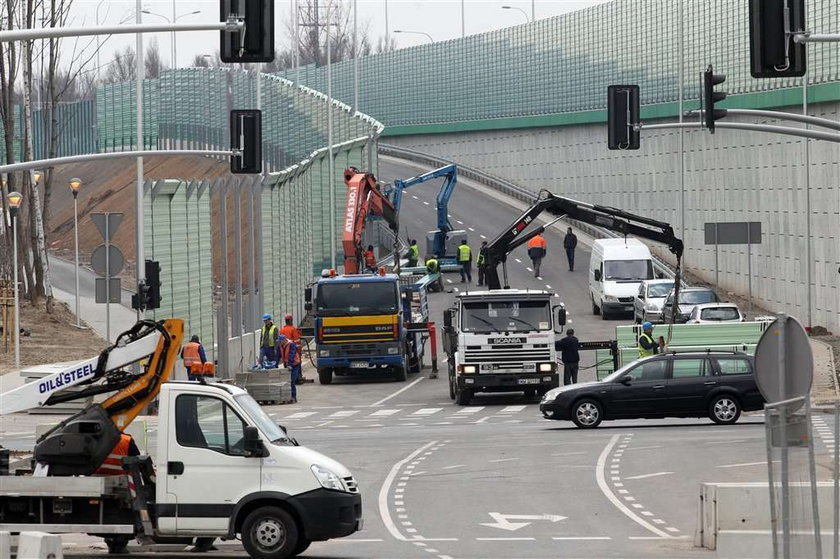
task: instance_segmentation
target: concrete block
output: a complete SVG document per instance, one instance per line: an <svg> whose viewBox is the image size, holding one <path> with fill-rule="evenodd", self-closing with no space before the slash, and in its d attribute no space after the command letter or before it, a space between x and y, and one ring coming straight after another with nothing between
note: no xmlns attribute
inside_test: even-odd
<svg viewBox="0 0 840 559"><path fill-rule="evenodd" d="M12 540L10 532L0 532L0 559L11 559L11 550Z"/></svg>
<svg viewBox="0 0 840 559"><path fill-rule="evenodd" d="M20 559L63 559L62 539L59 535L32 531L34 532L21 532L19 536L17 558Z"/></svg>

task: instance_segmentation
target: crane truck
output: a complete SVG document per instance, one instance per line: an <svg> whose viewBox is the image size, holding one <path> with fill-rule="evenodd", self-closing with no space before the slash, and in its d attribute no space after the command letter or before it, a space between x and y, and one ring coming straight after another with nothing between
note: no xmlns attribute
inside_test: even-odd
<svg viewBox="0 0 840 559"><path fill-rule="evenodd" d="M362 527L361 496L351 472L339 462L299 445L283 428L274 423L246 391L233 385L203 381L169 381L183 336L183 320L170 319L158 322L141 321L117 338L116 343L98 356L73 365L57 373L0 395L0 415L110 392L111 396L62 421L38 440L34 450L35 470L0 476L0 531L16 532L84 533L104 538L111 552L121 552L132 538L145 543L173 538L196 537L240 538L249 556L259 559L282 559L300 554L313 542L346 536ZM159 415L156 456L123 456L123 475L95 475L120 439L122 431L158 395ZM69 394L61 390L72 385L82 388ZM137 373L126 368L142 362Z"/></svg>
<svg viewBox="0 0 840 559"><path fill-rule="evenodd" d="M486 252L488 291L466 291L456 297L455 306L444 312L443 346L448 358L449 384L450 397L460 405L467 405L476 392L524 391L527 396L541 395L559 385L555 345L556 335L565 323L565 308L552 308L552 293L547 291L511 289L508 282L506 260L511 251L524 244L563 217L606 228L621 233L665 243L677 258L675 290L679 289L683 242L675 236L672 227L668 224L610 207L589 204L554 195L543 189L533 204L489 243ZM559 216L546 225L529 228L543 211ZM498 268L501 263L504 285L501 280Z"/></svg>

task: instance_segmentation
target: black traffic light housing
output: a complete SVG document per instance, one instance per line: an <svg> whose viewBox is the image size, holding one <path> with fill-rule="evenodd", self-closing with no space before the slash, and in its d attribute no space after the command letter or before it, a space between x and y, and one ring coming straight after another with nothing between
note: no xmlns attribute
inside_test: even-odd
<svg viewBox="0 0 840 559"><path fill-rule="evenodd" d="M636 127L640 122L640 91L638 85L609 85L608 90L608 149L613 150L637 150L640 146L640 131Z"/></svg>
<svg viewBox="0 0 840 559"><path fill-rule="evenodd" d="M799 77L804 76L806 69L806 44L796 43L793 38L794 33L805 31L805 0L749 0L750 70L753 78Z"/></svg>
<svg viewBox="0 0 840 559"><path fill-rule="evenodd" d="M725 82L726 76L721 74L714 74L712 65L709 65L703 75L703 105L705 126L713 135L715 131L715 121L728 115L726 109L715 109L715 103L722 101L727 97L727 92L718 92L714 90L714 87Z"/></svg>
<svg viewBox="0 0 840 559"><path fill-rule="evenodd" d="M220 42L220 59L226 63L249 63L272 62L275 56L274 45L274 0L220 0L221 21L225 22L235 17L244 19L245 28L241 31L221 31Z"/></svg>
<svg viewBox="0 0 840 559"><path fill-rule="evenodd" d="M151 260L145 260L146 292L146 309L150 310L160 308L161 304L161 293L160 266L159 262Z"/></svg>
<svg viewBox="0 0 840 559"><path fill-rule="evenodd" d="M262 139L261 126L261 110L233 110L230 114L230 143L233 154L230 161L230 172L234 174L258 174L262 172L262 164L261 143Z"/></svg>

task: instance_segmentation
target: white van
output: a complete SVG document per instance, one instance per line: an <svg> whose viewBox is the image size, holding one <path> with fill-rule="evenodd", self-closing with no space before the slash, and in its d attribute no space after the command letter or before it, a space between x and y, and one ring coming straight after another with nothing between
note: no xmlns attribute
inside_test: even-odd
<svg viewBox="0 0 840 559"><path fill-rule="evenodd" d="M593 242L590 262L589 283L593 314L601 314L603 319L614 313L632 313L634 309L634 299L643 280L654 279L653 265L650 252L647 246L636 238L620 238L598 239Z"/></svg>

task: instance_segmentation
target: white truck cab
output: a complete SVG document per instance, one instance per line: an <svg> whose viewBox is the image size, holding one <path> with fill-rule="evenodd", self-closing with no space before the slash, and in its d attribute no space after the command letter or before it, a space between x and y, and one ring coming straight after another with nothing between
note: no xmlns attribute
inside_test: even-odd
<svg viewBox="0 0 840 559"><path fill-rule="evenodd" d="M649 248L635 237L619 238L597 239L593 242L589 270L589 283L593 314L601 314L604 320L614 313L634 313L634 301L642 281L654 278L652 258Z"/></svg>

